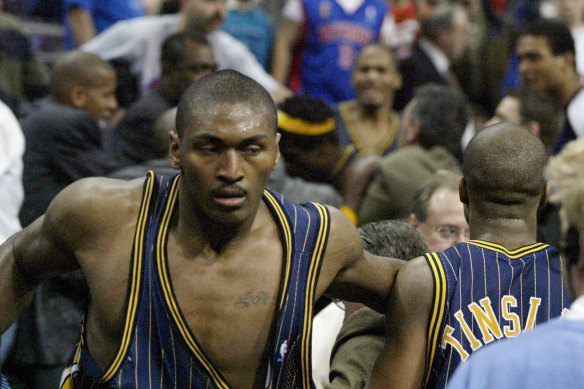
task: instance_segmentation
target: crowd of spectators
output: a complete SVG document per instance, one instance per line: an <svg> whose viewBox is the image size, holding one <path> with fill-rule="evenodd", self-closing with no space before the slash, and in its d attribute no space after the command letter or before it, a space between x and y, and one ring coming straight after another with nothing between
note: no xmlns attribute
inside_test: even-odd
<svg viewBox="0 0 584 389"><path fill-rule="evenodd" d="M127 180L144 176L148 170L173 175L167 152L180 97L193 82L220 69L233 69L250 77L267 89L277 105L281 158L267 185L295 202L314 201L338 208L361 230L364 241L386 220L401 220L420 232L431 251L441 251L469 237L457 190L467 141L486 127L501 122L513 122L529 130L541 140L548 158L561 152L564 147L584 135L584 0L279 0L106 0L0 1L0 243L44 214L56 194L69 184L84 177L103 176ZM42 284L33 299L33 304L1 341L0 365L13 388L55 388L78 337L87 295L83 277L75 273ZM333 327L335 336L346 319L336 344L322 342L325 353L314 367L317 388L363 387L371 375L373 363L383 346L383 317L367 309L337 302L346 311ZM562 243L561 204L540 204L537 225L538 241L558 248ZM61 45L52 49L51 61L39 55L43 31L29 29L34 23L59 29ZM428 247L409 248L421 256ZM445 220L429 224L442 211ZM377 351L366 354L361 342ZM365 362L349 362L363 353ZM442 188L448 199L434 197ZM395 249L393 255L401 256L404 250ZM331 382L326 380L331 361ZM381 251L378 243L369 249Z"/></svg>

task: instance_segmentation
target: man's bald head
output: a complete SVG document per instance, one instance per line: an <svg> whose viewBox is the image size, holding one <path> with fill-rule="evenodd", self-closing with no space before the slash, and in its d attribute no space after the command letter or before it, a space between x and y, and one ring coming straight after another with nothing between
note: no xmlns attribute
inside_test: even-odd
<svg viewBox="0 0 584 389"><path fill-rule="evenodd" d="M57 62L53 68L50 86L51 95L59 102L66 104L71 104L71 92L75 86L91 87L100 85L105 77L115 76L115 71L111 65L94 54L80 51L73 51L66 54L61 58Z"/></svg>
<svg viewBox="0 0 584 389"><path fill-rule="evenodd" d="M510 122L502 122L489 126L477 134L469 143L464 153L463 173L469 198L476 206L477 200L487 205L493 213L497 210L496 206L506 207L508 212L510 206L525 206L530 207L539 202L545 186L545 181L543 172L546 161L546 153L542 142L528 130L521 126Z"/></svg>

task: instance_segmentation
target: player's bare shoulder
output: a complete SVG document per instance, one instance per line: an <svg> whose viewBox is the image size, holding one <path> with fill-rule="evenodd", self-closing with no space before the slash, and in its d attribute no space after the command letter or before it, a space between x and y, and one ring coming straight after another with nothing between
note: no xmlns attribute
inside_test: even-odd
<svg viewBox="0 0 584 389"><path fill-rule="evenodd" d="M92 177L79 180L65 188L51 203L45 216L45 223L49 228L53 229L66 246L72 251L76 251L99 242L104 243L104 239L113 234L118 234L123 230L129 228L134 229L141 202L142 190L144 179L125 181L99 177Z"/></svg>

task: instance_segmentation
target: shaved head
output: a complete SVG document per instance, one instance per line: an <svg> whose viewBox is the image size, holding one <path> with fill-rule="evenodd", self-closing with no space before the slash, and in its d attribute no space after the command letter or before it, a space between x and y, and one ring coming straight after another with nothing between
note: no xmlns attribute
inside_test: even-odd
<svg viewBox="0 0 584 389"><path fill-rule="evenodd" d="M58 60L53 69L50 86L51 94L56 100L67 105L71 103L71 92L74 86L94 87L100 85L104 77L110 75L115 75L115 70L110 64L94 54L80 51L73 51L66 54Z"/></svg>
<svg viewBox="0 0 584 389"><path fill-rule="evenodd" d="M468 145L464 153L463 172L469 198L485 203L493 213L500 206L509 212L510 207L515 206L530 208L539 201L545 186L543 171L547 156L543 145L539 138L520 125L508 122L503 122L489 126L475 136Z"/></svg>

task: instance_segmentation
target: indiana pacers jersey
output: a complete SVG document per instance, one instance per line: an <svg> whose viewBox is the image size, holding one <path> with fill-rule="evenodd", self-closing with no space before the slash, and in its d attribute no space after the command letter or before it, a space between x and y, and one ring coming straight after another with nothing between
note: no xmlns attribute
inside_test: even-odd
<svg viewBox="0 0 584 389"><path fill-rule="evenodd" d="M305 18L304 37L300 53L300 83L301 93L322 99L329 104L335 104L341 101L353 99L354 93L351 83L351 77L356 59L362 47L378 41L383 21L388 11L387 3L379 0L364 0L360 7L352 14L347 14L343 8L334 0L302 0Z"/></svg>
<svg viewBox="0 0 584 389"><path fill-rule="evenodd" d="M570 302L562 277L560 256L555 248L539 243L510 251L499 245L483 241L475 240L455 245L441 253L426 254L426 259L432 273L434 282L434 295L427 336L427 350L425 376L426 388L445 388L456 367L478 349L504 338L514 337L542 322L561 315Z"/></svg>
<svg viewBox="0 0 584 389"><path fill-rule="evenodd" d="M123 333L116 354L104 372L92 359L88 352L84 332L70 368L64 372L61 388L230 388L229 383L201 348L194 333L190 330L176 300L169 277L165 250L170 220L177 201L180 177L156 177L151 171L145 181L142 204L136 230ZM288 201L279 194L266 189L262 198L270 210L279 229L284 254L280 290L276 312L276 323L272 336L273 351L266 379L266 388L312 388L310 354L314 294L329 231L329 215L325 206L309 203L299 205Z"/></svg>

